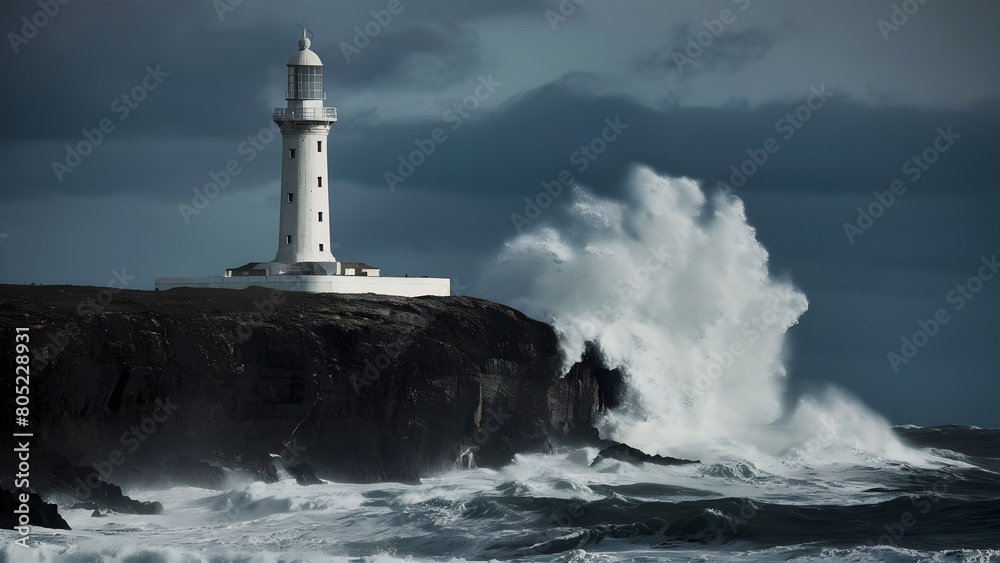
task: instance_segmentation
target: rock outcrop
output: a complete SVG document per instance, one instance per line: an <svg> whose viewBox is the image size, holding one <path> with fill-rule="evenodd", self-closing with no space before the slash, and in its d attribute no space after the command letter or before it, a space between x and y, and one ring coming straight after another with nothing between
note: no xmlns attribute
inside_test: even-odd
<svg viewBox="0 0 1000 563"><path fill-rule="evenodd" d="M651 455L625 444L618 443L601 449L591 464L591 466L595 465L605 459L612 459L633 464L644 463L648 463L665 466L695 464L700 462L696 460L688 460L658 455Z"/></svg>
<svg viewBox="0 0 1000 563"><path fill-rule="evenodd" d="M57 505L44 502L38 494L20 491L12 492L0 487L0 528L7 529L14 529L20 524L19 518L25 510L29 520L29 525L47 528L70 530L69 526L59 513ZM22 502L22 494L28 494L26 502Z"/></svg>
<svg viewBox="0 0 1000 563"><path fill-rule="evenodd" d="M620 374L604 369L594 349L564 378L556 338L550 326L496 303L468 297L397 298L384 296L286 293L266 289L216 290L125 291L71 286L0 286L0 334L13 335L15 327L30 327L32 455L60 456L75 466L90 467L101 480L118 484L167 482L220 488L231 470L266 473L269 462L288 468L307 462L320 478L366 482L388 480L409 482L453 465L462 449L473 449L477 466L504 465L515 453L545 451L560 443L592 440L595 418L621 395ZM0 363L13 365L13 340L0 347ZM12 412L13 397L3 394L3 412Z"/></svg>

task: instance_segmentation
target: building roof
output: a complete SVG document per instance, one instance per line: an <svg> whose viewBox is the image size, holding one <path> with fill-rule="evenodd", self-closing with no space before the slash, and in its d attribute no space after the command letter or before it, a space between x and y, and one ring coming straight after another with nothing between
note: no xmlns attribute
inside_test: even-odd
<svg viewBox="0 0 1000 563"><path fill-rule="evenodd" d="M308 38L304 37L299 40L299 49L289 60L286 66L324 66L317 54L309 49L311 42Z"/></svg>
<svg viewBox="0 0 1000 563"><path fill-rule="evenodd" d="M343 269L352 268L361 270L366 269L379 269L378 267L370 265L366 263L362 262L340 262Z"/></svg>
<svg viewBox="0 0 1000 563"><path fill-rule="evenodd" d="M304 49L297 52L290 58L287 64L289 66L323 66L321 60L316 53L308 49Z"/></svg>

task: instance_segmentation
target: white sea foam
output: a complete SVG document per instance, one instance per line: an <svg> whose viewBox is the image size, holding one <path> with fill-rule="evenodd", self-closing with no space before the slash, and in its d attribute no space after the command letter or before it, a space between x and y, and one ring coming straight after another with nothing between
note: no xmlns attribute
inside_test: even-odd
<svg viewBox="0 0 1000 563"><path fill-rule="evenodd" d="M646 168L637 168L629 183L629 197L625 203L598 198L578 187L568 208L568 222L558 230L544 224L510 239L485 276L487 292L537 318L551 322L559 335L567 367L579 359L587 341L598 342L610 366L627 372L629 391L625 405L603 417L600 435L663 455L724 456L757 460L766 466L774 456L829 462L879 463L882 457L916 463L927 461L899 442L884 419L842 391L834 389L803 398L789 410L782 405L786 384L786 333L808 309L807 298L788 281L770 275L767 252L757 240L740 198L720 193L709 200L696 182L685 178L662 178Z"/></svg>

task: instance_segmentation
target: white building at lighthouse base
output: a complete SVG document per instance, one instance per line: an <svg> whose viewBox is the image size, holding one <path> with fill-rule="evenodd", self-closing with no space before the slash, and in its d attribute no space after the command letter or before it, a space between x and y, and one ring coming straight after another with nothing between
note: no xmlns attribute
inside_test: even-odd
<svg viewBox="0 0 1000 563"><path fill-rule="evenodd" d="M382 277L379 269L365 263L353 262L304 262L289 264L275 262L253 263L226 270L226 275L200 278L155 278L155 290L165 290L182 287L195 288L243 289L254 286L289 291L317 293L329 293L372 294L408 297L431 296L450 296L450 279L425 277Z"/></svg>
<svg viewBox="0 0 1000 563"><path fill-rule="evenodd" d="M244 289L254 286L281 290L320 293L376 294L408 297L431 296L450 296L450 280L446 278L361 276L357 275L308 275L282 274L278 275L240 275L197 278L156 278L155 283L155 290L166 290L180 287L199 288Z"/></svg>

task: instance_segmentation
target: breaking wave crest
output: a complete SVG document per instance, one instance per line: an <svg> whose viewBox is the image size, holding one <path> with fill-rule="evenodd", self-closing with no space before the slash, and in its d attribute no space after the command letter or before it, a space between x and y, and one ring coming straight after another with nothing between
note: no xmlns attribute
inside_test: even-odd
<svg viewBox="0 0 1000 563"><path fill-rule="evenodd" d="M665 455L688 451L705 456L708 443L744 458L758 458L761 453L806 456L833 449L864 463L862 450L890 457L914 457L891 433L886 421L843 392L832 389L819 396L804 397L789 413L784 409L786 333L808 309L807 297L789 281L777 279L769 272L767 253L745 215L743 202L737 197L721 193L709 198L692 179L662 177L641 166L632 173L625 202L599 198L576 186L562 228L538 225L509 240L484 277L489 293L535 317L552 323L560 338L567 368L579 359L587 341L598 343L610 368L623 368L630 388L624 405L604 417L600 429L602 436Z"/></svg>

